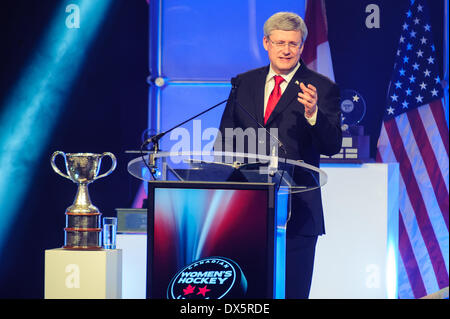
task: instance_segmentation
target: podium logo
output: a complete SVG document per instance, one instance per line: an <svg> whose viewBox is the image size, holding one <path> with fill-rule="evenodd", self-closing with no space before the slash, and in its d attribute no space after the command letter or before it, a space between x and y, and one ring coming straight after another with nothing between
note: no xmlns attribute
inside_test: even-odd
<svg viewBox="0 0 450 319"><path fill-rule="evenodd" d="M67 264L65 268L65 272L68 274L65 279L65 284L66 288L72 289L73 288L80 288L80 269L78 265L76 264Z"/></svg>
<svg viewBox="0 0 450 319"><path fill-rule="evenodd" d="M210 257L196 261L182 268L172 279L167 290L167 299L221 299L225 297L230 298L240 298L246 295L247 287L247 281L241 269L238 264L230 259L222 257Z"/></svg>

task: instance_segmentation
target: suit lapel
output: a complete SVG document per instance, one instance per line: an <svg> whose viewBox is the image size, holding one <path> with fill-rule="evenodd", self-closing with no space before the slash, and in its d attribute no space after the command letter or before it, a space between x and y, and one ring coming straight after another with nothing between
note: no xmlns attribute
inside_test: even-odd
<svg viewBox="0 0 450 319"><path fill-rule="evenodd" d="M264 99L265 83L267 75L269 71L269 66L266 67L261 69L260 73L258 77L257 82L255 86L255 93L254 91L255 97L254 96L255 102L255 108L254 113L256 118L258 122L259 123L263 124L264 122Z"/></svg>

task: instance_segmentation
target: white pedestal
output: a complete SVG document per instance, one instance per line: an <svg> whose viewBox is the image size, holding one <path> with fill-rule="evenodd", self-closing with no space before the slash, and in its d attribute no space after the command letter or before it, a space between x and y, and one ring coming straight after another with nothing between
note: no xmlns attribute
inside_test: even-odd
<svg viewBox="0 0 450 319"><path fill-rule="evenodd" d="M122 290L122 299L146 299L146 293L147 253L147 234L117 234L117 248L120 248L123 252L123 270L122 279L123 283Z"/></svg>
<svg viewBox="0 0 450 319"><path fill-rule="evenodd" d="M322 164L321 168L328 174L328 182L322 188L326 234L320 237L317 244L313 277L310 295L311 299L329 299L333 298L352 299L375 299L396 298L397 283L398 221L399 212L398 203L399 168L397 164L367 163L369 164Z"/></svg>
<svg viewBox="0 0 450 319"><path fill-rule="evenodd" d="M112 250L86 251L57 248L45 251L45 292L44 297L47 299L114 299L121 298L122 294L122 250L118 249Z"/></svg>

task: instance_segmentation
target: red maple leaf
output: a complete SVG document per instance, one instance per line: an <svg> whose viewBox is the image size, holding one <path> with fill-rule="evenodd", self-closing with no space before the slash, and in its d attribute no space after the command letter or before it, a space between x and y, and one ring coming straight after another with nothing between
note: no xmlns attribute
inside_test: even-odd
<svg viewBox="0 0 450 319"><path fill-rule="evenodd" d="M197 286L192 286L189 284L184 290L183 288L184 295L187 295L193 293L196 287Z"/></svg>
<svg viewBox="0 0 450 319"><path fill-rule="evenodd" d="M207 289L207 285L206 285L202 288L199 287L199 292L196 294L198 295L200 294L204 296L205 297L206 292L210 291L210 289Z"/></svg>

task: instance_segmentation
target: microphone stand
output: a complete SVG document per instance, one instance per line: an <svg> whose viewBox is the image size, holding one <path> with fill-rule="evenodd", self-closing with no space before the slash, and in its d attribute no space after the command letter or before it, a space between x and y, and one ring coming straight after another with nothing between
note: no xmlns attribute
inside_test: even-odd
<svg viewBox="0 0 450 319"><path fill-rule="evenodd" d="M141 154L143 161L149 170L154 180L156 180L155 175L157 173L157 169L155 161L157 155L159 151L159 143L160 139L168 133L190 121L210 111L228 101L228 98L222 101L199 113L184 121L165 131L152 136L143 142L140 148ZM149 156L149 162L147 163L144 158L143 151L144 147L145 147L152 142L153 146L152 152Z"/></svg>
<svg viewBox="0 0 450 319"><path fill-rule="evenodd" d="M154 135L149 138L142 143L140 150L143 161L149 170L154 180L156 180L155 175L157 173L157 169L155 161L157 155L159 151L159 140L168 133L190 121L210 111L228 101L230 99L226 99L199 113L186 120L163 132ZM239 85L239 80L237 76L231 79L232 90L230 96L235 104L247 114L259 127L264 129L267 134L272 138L278 142L279 148L283 150L285 159L284 164L286 163L287 152L285 148L283 143L276 137L264 126L246 109L241 105L237 99L237 89ZM152 152L149 156L149 161L148 164L145 160L143 151L144 147L151 143L153 144ZM278 190L281 184L281 181L284 175L284 168L278 186ZM271 176L274 176L274 173L270 173Z"/></svg>

